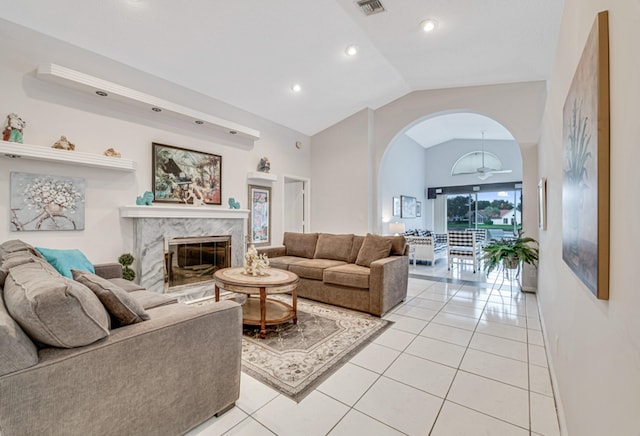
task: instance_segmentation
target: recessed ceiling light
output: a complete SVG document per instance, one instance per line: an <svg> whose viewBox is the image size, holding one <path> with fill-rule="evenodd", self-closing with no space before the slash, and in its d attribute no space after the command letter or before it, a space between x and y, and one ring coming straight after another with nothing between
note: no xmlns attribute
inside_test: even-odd
<svg viewBox="0 0 640 436"><path fill-rule="evenodd" d="M162 110L161 108L155 107L150 108L153 110L151 111L157 112L161 112Z"/></svg>
<svg viewBox="0 0 640 436"><path fill-rule="evenodd" d="M296 83L292 85L291 86L291 90L296 93L299 93L301 90L302 89L300 84Z"/></svg>
<svg viewBox="0 0 640 436"><path fill-rule="evenodd" d="M436 27L436 21L432 19L423 20L420 24L421 29L425 32L429 32L433 31Z"/></svg>
<svg viewBox="0 0 640 436"><path fill-rule="evenodd" d="M346 47L345 51L346 55L351 56L355 56L358 52L359 49L358 46L354 45L350 45Z"/></svg>
<svg viewBox="0 0 640 436"><path fill-rule="evenodd" d="M235 130L231 130L228 132L232 135L236 135L238 132Z"/></svg>
<svg viewBox="0 0 640 436"><path fill-rule="evenodd" d="M96 91L96 93L98 96L105 97L109 95L106 92L102 91Z"/></svg>
<svg viewBox="0 0 640 436"><path fill-rule="evenodd" d="M196 120L195 123L199 125L205 124L204 123L204 122L200 120Z"/></svg>

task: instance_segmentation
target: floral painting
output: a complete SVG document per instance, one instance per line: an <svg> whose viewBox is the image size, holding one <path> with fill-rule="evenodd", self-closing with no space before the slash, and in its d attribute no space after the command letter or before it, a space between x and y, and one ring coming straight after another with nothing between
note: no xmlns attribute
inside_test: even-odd
<svg viewBox="0 0 640 436"><path fill-rule="evenodd" d="M597 298L608 299L608 284L609 190L609 122L608 37L607 12L599 13L587 40L564 105L563 116L563 175L562 198L562 252L563 260Z"/></svg>
<svg viewBox="0 0 640 436"><path fill-rule="evenodd" d="M270 233L271 189L272 188L252 185L249 185L249 199L250 209L249 232L249 243L256 245L268 245L270 242Z"/></svg>
<svg viewBox="0 0 640 436"><path fill-rule="evenodd" d="M11 214L10 219L11 231L40 231L63 230L84 230L85 218L84 209L86 184L84 178L78 178L15 172L11 172L11 193L10 198Z"/></svg>

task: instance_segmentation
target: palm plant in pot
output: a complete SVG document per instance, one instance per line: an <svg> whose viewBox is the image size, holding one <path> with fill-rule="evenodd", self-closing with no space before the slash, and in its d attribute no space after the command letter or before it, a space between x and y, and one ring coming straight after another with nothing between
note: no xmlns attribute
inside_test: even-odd
<svg viewBox="0 0 640 436"><path fill-rule="evenodd" d="M482 258L484 262L484 270L489 273L502 264L506 270L518 269L521 262L537 266L538 254L537 241L529 237L524 237L521 232L516 239L505 239L492 242L488 244L484 247L484 254Z"/></svg>

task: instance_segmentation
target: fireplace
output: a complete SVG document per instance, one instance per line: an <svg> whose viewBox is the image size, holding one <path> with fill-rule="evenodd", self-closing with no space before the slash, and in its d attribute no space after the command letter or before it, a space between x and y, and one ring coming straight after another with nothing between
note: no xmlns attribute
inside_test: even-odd
<svg viewBox="0 0 640 436"><path fill-rule="evenodd" d="M136 259L134 265L139 284L146 289L160 293L170 292L181 301L187 301L212 295L215 289L211 282L203 282L192 285L180 285L169 291L168 286L168 239L186 239L208 237L212 235L228 237L230 241L226 257L229 266L242 266L244 257L247 228L247 219L249 211L245 209L230 209L210 207L199 207L180 205L157 205L151 206L124 206L120 208L121 217L133 219L133 254ZM203 261L200 265L207 264Z"/></svg>
<svg viewBox="0 0 640 436"><path fill-rule="evenodd" d="M195 284L202 284L213 280L213 275L217 270L231 266L231 236L226 235L222 236L210 236L175 238L165 238L165 282L167 286L167 292L173 292Z"/></svg>

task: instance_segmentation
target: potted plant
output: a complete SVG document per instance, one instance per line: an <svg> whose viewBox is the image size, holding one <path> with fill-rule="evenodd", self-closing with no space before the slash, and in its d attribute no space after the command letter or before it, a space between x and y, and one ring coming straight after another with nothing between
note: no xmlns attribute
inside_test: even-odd
<svg viewBox="0 0 640 436"><path fill-rule="evenodd" d="M521 232L516 239L505 239L492 242L488 244L484 247L484 254L482 258L484 262L484 268L488 274L501 264L507 269L517 269L522 262L536 266L538 259L537 241L529 237L524 237Z"/></svg>
<svg viewBox="0 0 640 436"><path fill-rule="evenodd" d="M125 253L118 258L118 262L123 266L122 274L124 279L131 281L135 280L135 271L128 267L134 262L134 257L129 253Z"/></svg>

